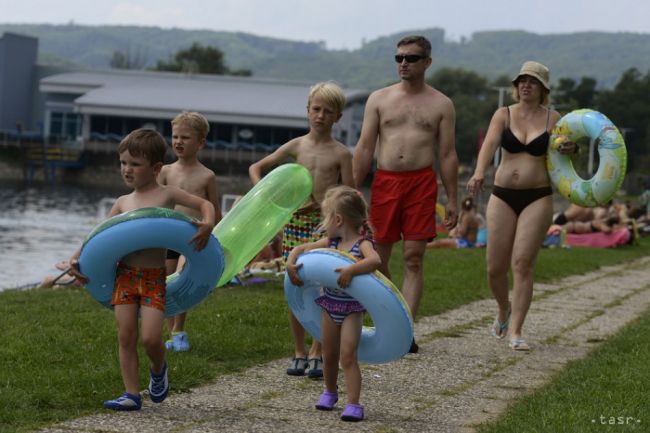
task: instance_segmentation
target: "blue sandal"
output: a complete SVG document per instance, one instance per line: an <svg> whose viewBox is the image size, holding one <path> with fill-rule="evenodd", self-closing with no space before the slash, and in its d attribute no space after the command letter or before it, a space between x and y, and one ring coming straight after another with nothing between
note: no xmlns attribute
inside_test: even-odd
<svg viewBox="0 0 650 433"><path fill-rule="evenodd" d="M503 323L499 322L498 317L498 313L493 324L490 331L492 336L499 339L503 339L507 334L510 319L511 315L511 310L509 309L506 319Z"/></svg>
<svg viewBox="0 0 650 433"><path fill-rule="evenodd" d="M308 369L307 374L309 378L314 379L323 377L322 362L322 358L309 358L308 361Z"/></svg>
<svg viewBox="0 0 650 433"><path fill-rule="evenodd" d="M510 348L515 351L530 351L530 347L524 338L515 338L510 340L509 345Z"/></svg>
<svg viewBox="0 0 650 433"><path fill-rule="evenodd" d="M309 366L307 358L293 357L291 366L286 371L287 374L293 376L305 376L305 371Z"/></svg>

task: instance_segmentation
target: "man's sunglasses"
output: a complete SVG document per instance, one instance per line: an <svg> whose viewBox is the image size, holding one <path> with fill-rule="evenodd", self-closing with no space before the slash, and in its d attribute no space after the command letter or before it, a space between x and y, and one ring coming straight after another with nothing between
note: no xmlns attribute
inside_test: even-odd
<svg viewBox="0 0 650 433"><path fill-rule="evenodd" d="M395 55L395 61L398 63L402 63L405 59L407 63L414 63L422 59L426 58L426 56L420 55Z"/></svg>

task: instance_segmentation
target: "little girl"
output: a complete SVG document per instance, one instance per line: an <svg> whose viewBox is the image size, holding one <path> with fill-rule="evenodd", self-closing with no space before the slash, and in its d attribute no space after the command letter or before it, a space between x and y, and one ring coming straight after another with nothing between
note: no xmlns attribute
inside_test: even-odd
<svg viewBox="0 0 650 433"><path fill-rule="evenodd" d="M287 260L287 273L292 283L299 286L303 284L298 275L297 259L300 254L318 248L333 248L348 252L360 260L355 263L336 270L340 275L337 280L338 288L323 288L323 294L314 301L324 309L321 315L321 340L323 352L323 367L326 390L321 394L316 406L320 410L332 410L338 400L337 383L339 363L343 369L347 390L348 402L340 418L345 421L361 421L364 417L363 407L359 403L361 380L361 374L357 359L357 350L362 329L364 307L357 301L346 293L346 289L355 275L373 272L379 268L381 261L371 242L365 237L363 228L367 215L367 206L360 192L346 186L331 187L326 193L322 205L323 221L321 225L327 236L318 241L297 246L290 253Z"/></svg>

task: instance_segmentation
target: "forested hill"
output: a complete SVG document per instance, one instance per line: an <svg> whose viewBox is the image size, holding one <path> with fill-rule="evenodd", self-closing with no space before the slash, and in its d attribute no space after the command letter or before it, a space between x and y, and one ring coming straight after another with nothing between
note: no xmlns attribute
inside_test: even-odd
<svg viewBox="0 0 650 433"><path fill-rule="evenodd" d="M397 40L403 35L416 33L425 35L432 40L434 61L431 72L441 67L459 67L474 71L490 79L503 75L512 76L524 60L533 59L543 62L551 68L553 81L566 77L577 79L586 76L596 78L599 87L611 88L629 68L635 67L643 73L650 71L650 34L590 32L567 34L542 35L521 31L501 31L479 32L460 42L446 41L443 29L416 29L375 39L356 50L328 50L323 42L302 42L263 37L245 33L201 30L163 29L155 27L56 25L18 25L0 24L0 33L9 32L39 37L39 59L40 63L73 64L90 68L107 68L114 51L126 53L142 67L153 67L159 60L166 61L178 50L187 48L194 42L218 47L224 52L227 66L233 69L250 69L254 76L306 81L332 79L352 87L376 88L395 80L396 72L392 58Z"/></svg>

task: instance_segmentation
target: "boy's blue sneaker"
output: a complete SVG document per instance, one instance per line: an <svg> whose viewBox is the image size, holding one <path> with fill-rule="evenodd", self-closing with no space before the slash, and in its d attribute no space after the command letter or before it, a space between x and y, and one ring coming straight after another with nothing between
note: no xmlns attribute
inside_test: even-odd
<svg viewBox="0 0 650 433"><path fill-rule="evenodd" d="M142 400L140 396L132 394L125 392L123 395L115 399L111 400L104 401L103 406L104 408L119 411L131 411L140 410L142 405Z"/></svg>
<svg viewBox="0 0 650 433"><path fill-rule="evenodd" d="M172 337L172 344L174 351L178 352L182 352L190 350L190 346L189 339L187 333L183 331L183 332L174 333Z"/></svg>
<svg viewBox="0 0 650 433"><path fill-rule="evenodd" d="M151 400L155 403L160 403L166 399L169 389L168 377L167 373L168 369L167 367L167 363L165 362L163 370L160 374L156 374L150 369L150 382L148 388Z"/></svg>
<svg viewBox="0 0 650 433"><path fill-rule="evenodd" d="M172 350L173 348L173 339L169 339L167 340L166 340L164 344L165 344L165 348L168 350Z"/></svg>

